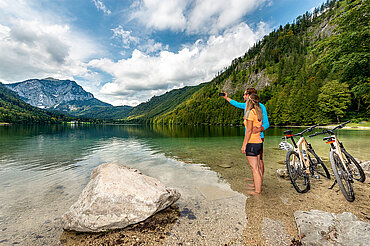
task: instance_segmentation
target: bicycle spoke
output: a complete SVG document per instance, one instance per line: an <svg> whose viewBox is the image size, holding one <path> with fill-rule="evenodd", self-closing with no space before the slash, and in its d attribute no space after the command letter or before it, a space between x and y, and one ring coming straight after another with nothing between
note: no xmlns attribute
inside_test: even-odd
<svg viewBox="0 0 370 246"><path fill-rule="evenodd" d="M352 202L355 199L352 185L353 181L351 174L347 172L342 161L336 153L332 151L331 153L330 151L330 159L332 166L333 172L338 184L340 189L347 200Z"/></svg>
<svg viewBox="0 0 370 246"><path fill-rule="evenodd" d="M309 190L310 186L308 176L306 172L305 166L304 168L300 162L299 156L296 152L292 151L289 151L287 155L287 161L286 159L288 173L291 181L293 185L297 192L302 193L306 192Z"/></svg>

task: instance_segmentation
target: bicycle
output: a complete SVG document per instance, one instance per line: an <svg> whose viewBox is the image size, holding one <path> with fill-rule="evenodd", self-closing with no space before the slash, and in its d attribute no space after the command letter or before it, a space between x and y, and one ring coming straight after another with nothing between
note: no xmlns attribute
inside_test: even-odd
<svg viewBox="0 0 370 246"><path fill-rule="evenodd" d="M330 175L328 170L323 162L319 156L315 152L311 144L307 143L307 142L303 135L304 133L311 132L318 125L314 125L306 129L299 133L292 134L292 130L283 131L285 135L282 139L290 138L293 144L294 148L290 150L287 154L286 159L286 165L289 176L292 184L296 191L300 193L306 193L310 188L309 173L311 176L319 178L321 175L329 179L330 179ZM295 142L294 137L297 136L301 136L297 143ZM311 155L314 157L312 159Z"/></svg>
<svg viewBox="0 0 370 246"><path fill-rule="evenodd" d="M346 151L343 145L337 138L334 132L335 130L340 129L351 121L347 121L337 126L330 130L324 130L321 132L316 132L308 137L311 137L323 134L329 134L329 136L322 139L331 146L329 154L329 158L335 178L334 184L329 188L332 189L337 182L344 196L348 201L353 202L355 198L353 187L354 180L364 182L366 178L363 170L356 160Z"/></svg>

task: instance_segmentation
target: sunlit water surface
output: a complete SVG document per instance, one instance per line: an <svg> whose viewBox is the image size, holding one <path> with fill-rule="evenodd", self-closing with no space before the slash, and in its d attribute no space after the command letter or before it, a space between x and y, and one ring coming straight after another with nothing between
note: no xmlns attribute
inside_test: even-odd
<svg viewBox="0 0 370 246"><path fill-rule="evenodd" d="M234 210L234 218L228 214L216 213L221 227L227 225L227 220L231 224L238 220L243 227L246 223L243 212L245 205L245 196L241 194L242 190L235 181L241 180L246 176L251 176L246 164L245 158L240 152L244 131L243 127L181 127L128 125L122 126L54 126L0 126L0 244L34 244L40 245L58 244L61 233L60 218L77 199L82 190L88 182L92 169L103 163L120 163L138 169L147 175L157 178L167 185L179 189L183 197L177 202L180 210L186 207L193 210L198 217L197 222L202 224L202 212L213 206L229 204ZM365 130L340 130L337 137L344 143L347 150L356 157L363 160L369 160L370 132ZM266 133L266 140L264 146L265 163L275 162L284 159L285 152L277 149L284 128L271 128ZM327 157L329 147L323 143L321 136L309 140L319 155ZM224 199L219 199L217 205L211 197L207 197L204 187L216 187L223 191ZM222 163L233 166L234 172L223 173ZM241 232L243 228L236 228L235 233ZM196 211L200 203L204 207ZM303 129L295 128L295 133ZM230 230L234 230L236 226L230 226Z"/></svg>

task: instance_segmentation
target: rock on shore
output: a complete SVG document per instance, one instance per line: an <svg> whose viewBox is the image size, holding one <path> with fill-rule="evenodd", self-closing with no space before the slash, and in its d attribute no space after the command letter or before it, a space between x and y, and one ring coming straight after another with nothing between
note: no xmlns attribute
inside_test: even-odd
<svg viewBox="0 0 370 246"><path fill-rule="evenodd" d="M278 176L282 178L289 178L289 174L287 170L288 169L277 169L276 171Z"/></svg>
<svg viewBox="0 0 370 246"><path fill-rule="evenodd" d="M369 245L370 239L370 224L359 220L353 213L346 212L339 214L330 213L317 210L311 210L310 212L302 211L296 211L294 215L301 239L302 245L360 245Z"/></svg>
<svg viewBox="0 0 370 246"><path fill-rule="evenodd" d="M120 228L143 221L155 213L168 207L180 198L180 194L177 190L167 187L159 181L151 177L146 176L137 170L116 163L112 164L103 164L93 170L92 174L89 182L82 192L77 202L71 206L70 210L63 215L62 220L63 229L87 232L97 232Z"/></svg>

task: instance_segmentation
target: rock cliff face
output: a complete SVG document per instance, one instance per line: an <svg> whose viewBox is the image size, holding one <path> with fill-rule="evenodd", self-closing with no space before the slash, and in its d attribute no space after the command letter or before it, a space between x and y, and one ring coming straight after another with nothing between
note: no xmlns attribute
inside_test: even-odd
<svg viewBox="0 0 370 246"><path fill-rule="evenodd" d="M91 93L87 92L79 85L75 81L67 80L59 80L51 78L47 78L45 79L33 79L11 84L5 85L10 89L14 91L26 102L34 106L41 108L53 108L58 106L59 104L71 101L84 101L89 100L95 98Z"/></svg>

